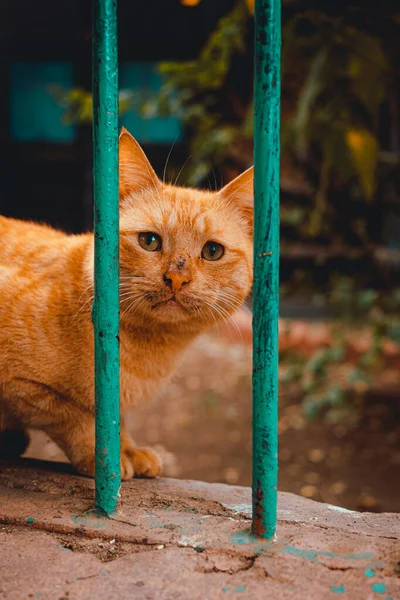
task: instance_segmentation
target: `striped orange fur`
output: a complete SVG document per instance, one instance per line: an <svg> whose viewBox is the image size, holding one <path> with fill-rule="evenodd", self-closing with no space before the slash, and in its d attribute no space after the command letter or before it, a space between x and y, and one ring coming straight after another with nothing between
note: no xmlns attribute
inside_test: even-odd
<svg viewBox="0 0 400 600"><path fill-rule="evenodd" d="M228 317L248 296L252 279L252 218L253 174L251 168L217 193L166 185L158 179L139 145L127 131L123 130L120 137L120 205L121 413L154 396L166 385L185 347L206 328ZM0 451L5 455L23 451L25 428L38 428L46 431L65 452L76 469L83 474L94 475L94 404L93 329L91 319L91 306L93 298L93 234L68 235L46 226L0 217L0 430ZM124 479L134 476L156 476L161 470L160 458L152 450L135 448L121 421L121 471ZM207 242L222 246L225 253L217 260L210 260L204 249ZM19 432L17 446L12 447L10 431Z"/></svg>

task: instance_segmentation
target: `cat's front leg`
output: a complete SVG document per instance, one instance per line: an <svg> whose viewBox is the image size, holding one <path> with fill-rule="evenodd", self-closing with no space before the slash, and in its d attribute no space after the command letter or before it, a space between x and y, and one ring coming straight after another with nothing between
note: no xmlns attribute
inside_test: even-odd
<svg viewBox="0 0 400 600"><path fill-rule="evenodd" d="M47 434L60 446L67 456L75 470L84 475L94 477L95 473L95 424L94 417L88 413L74 411L70 419L66 420L62 423L53 424L44 428Z"/></svg>
<svg viewBox="0 0 400 600"><path fill-rule="evenodd" d="M61 426L46 427L46 431L65 452L74 468L81 474L94 477L95 473L95 422L91 414L81 413L75 415L68 423L64 422ZM162 466L162 461L158 454L149 448L136 448L121 422L121 478L125 480L135 477L153 478L160 474Z"/></svg>
<svg viewBox="0 0 400 600"><path fill-rule="evenodd" d="M162 467L162 461L159 455L154 451L148 448L137 448L126 431L122 422L121 425L121 479L126 480L133 477L148 478L153 478L160 474Z"/></svg>

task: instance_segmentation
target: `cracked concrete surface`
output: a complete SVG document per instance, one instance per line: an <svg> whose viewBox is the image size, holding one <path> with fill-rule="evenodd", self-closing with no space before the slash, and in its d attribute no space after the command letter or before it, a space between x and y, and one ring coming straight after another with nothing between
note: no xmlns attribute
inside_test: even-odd
<svg viewBox="0 0 400 600"><path fill-rule="evenodd" d="M251 494L248 488L169 479L137 480L123 484L121 510L113 519L100 519L91 513L94 481L72 474L67 465L59 465L23 460L13 466L1 465L0 473L0 597L15 600L30 598L46 600L78 600L94 598L133 598L154 600L231 598L326 599L344 596L352 600L400 599L400 515L357 513L283 493L279 495L279 522L276 541L258 540L249 535Z"/></svg>

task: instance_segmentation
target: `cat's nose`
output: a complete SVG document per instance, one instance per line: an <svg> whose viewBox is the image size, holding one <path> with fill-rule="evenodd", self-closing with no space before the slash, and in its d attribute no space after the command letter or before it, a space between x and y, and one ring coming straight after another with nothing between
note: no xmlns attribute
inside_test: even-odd
<svg viewBox="0 0 400 600"><path fill-rule="evenodd" d="M186 268L185 270L173 268L171 268L164 274L163 279L165 283L172 291L174 295L184 286L188 284L191 280L190 272Z"/></svg>

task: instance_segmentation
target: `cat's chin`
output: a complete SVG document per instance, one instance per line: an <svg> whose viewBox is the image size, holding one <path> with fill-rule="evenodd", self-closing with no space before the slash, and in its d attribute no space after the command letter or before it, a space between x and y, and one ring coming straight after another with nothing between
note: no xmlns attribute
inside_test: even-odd
<svg viewBox="0 0 400 600"><path fill-rule="evenodd" d="M175 299L171 299L163 302L161 302L152 307L151 311L152 317L161 322L168 323L186 322L186 321L190 320L192 316L190 312L185 308Z"/></svg>

